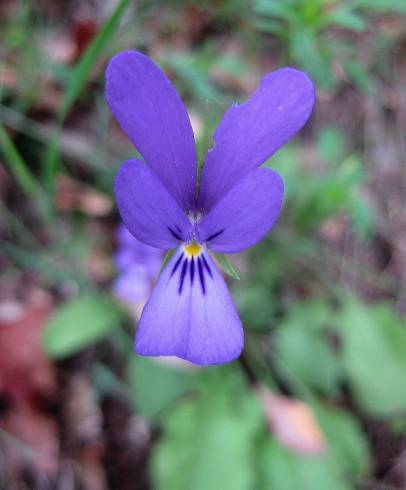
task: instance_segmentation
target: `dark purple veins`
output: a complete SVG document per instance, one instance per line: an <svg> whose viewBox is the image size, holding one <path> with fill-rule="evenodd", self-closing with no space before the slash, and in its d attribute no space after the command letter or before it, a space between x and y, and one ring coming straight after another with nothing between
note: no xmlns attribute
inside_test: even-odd
<svg viewBox="0 0 406 490"><path fill-rule="evenodd" d="M175 273L180 264L183 257L183 255L180 255L175 264L174 265L174 266L171 273L171 278Z"/></svg>
<svg viewBox="0 0 406 490"><path fill-rule="evenodd" d="M204 266L209 274L211 278L212 276L213 278L212 273L212 272L208 263L205 257L203 256L205 255L202 255L202 259Z"/></svg>
<svg viewBox="0 0 406 490"><path fill-rule="evenodd" d="M189 258L183 254L177 259L172 269L170 277L174 276L177 270L180 268L178 294L181 295L183 290L186 277L189 273L191 287L193 287L195 275L196 275L196 262L197 264L197 277L203 294L206 294L206 277L207 273L212 279L213 277L212 271L208 262L204 255L200 255L199 257L193 257Z"/></svg>
<svg viewBox="0 0 406 490"><path fill-rule="evenodd" d="M188 263L188 259L186 257L185 259L181 270L180 277L179 288L178 293L181 294L187 270Z"/></svg>
<svg viewBox="0 0 406 490"><path fill-rule="evenodd" d="M195 264L194 257L191 258L190 270L190 274L191 288L193 285L195 269Z"/></svg>
<svg viewBox="0 0 406 490"><path fill-rule="evenodd" d="M207 293L206 292L205 287L205 282L204 273L202 265L202 261L200 257L196 260L198 260L198 268L199 278L203 294Z"/></svg>
<svg viewBox="0 0 406 490"><path fill-rule="evenodd" d="M174 231L171 227L167 226L168 229L172 235L176 240L182 241L182 239L179 235L179 234Z"/></svg>
<svg viewBox="0 0 406 490"><path fill-rule="evenodd" d="M209 236L206 240L207 242L212 240L216 238L222 234L222 233L226 230L222 229L218 231Z"/></svg>

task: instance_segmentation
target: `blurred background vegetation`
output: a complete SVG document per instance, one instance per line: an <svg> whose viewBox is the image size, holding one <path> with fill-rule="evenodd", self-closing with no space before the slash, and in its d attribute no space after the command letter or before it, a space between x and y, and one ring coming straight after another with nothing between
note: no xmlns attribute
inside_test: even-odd
<svg viewBox="0 0 406 490"><path fill-rule="evenodd" d="M406 487L406 135L406 4L405 0L93 0L2 0L0 6L0 250L0 489L303 490L402 489ZM135 152L111 116L104 101L104 68L109 57L126 47L141 50L158 62L175 84L188 107L195 132L200 161L211 144L211 134L229 103L246 99L266 72L288 64L308 71L317 86L318 103L311 120L298 137L266 163L285 177L286 197L282 216L270 236L247 253L230 259L242 280L228 280L246 329L246 347L241 359L228 366L200 369L181 362L134 357L132 337L145 297L123 302L114 285L122 272L116 259L118 215L113 198L113 180L120 162ZM154 284L148 275L147 290Z"/></svg>

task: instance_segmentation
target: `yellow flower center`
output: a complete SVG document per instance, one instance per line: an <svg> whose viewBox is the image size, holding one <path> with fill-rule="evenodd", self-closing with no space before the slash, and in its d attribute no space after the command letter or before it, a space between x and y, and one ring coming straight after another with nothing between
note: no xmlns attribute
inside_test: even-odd
<svg viewBox="0 0 406 490"><path fill-rule="evenodd" d="M200 253L202 248L196 241L192 241L189 245L184 245L184 249L187 254L191 257L198 256Z"/></svg>

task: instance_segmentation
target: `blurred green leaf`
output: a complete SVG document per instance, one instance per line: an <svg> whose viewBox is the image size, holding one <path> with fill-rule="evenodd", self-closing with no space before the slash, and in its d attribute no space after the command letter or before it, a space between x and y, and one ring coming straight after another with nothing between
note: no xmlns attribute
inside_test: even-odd
<svg viewBox="0 0 406 490"><path fill-rule="evenodd" d="M262 479L261 489L284 490L348 490L356 489L348 483L340 473L339 467L330 453L323 455L300 455L294 454L280 445L278 441L269 438L265 440L259 456L259 462Z"/></svg>
<svg viewBox="0 0 406 490"><path fill-rule="evenodd" d="M299 165L301 156L297 146L292 144L288 144L283 147L265 163L266 167L273 169L279 173L285 182L285 191L284 195L285 200L289 200L292 197L297 195L303 187L302 179L298 179Z"/></svg>
<svg viewBox="0 0 406 490"><path fill-rule="evenodd" d="M347 204L348 209L354 229L360 239L366 239L370 236L373 229L374 220L374 216L371 208L364 202L360 198L355 197L349 200Z"/></svg>
<svg viewBox="0 0 406 490"><path fill-rule="evenodd" d="M327 439L335 461L338 463L343 474L350 474L356 476L363 474L368 468L370 464L370 457L367 439L357 419L350 413L341 409L325 405L317 404L314 408L319 422L324 433Z"/></svg>
<svg viewBox="0 0 406 490"><path fill-rule="evenodd" d="M320 154L324 161L328 164L337 163L342 156L345 146L343 136L337 128L329 126L331 127L325 127L321 129L317 137L317 148Z"/></svg>
<svg viewBox="0 0 406 490"><path fill-rule="evenodd" d="M370 415L378 417L390 416L406 410L406 331L405 326L393 309L389 305L367 306L362 304L356 300L348 298L343 305L343 310L339 320L339 331L342 336L342 361L349 380L352 395L363 410Z"/></svg>
<svg viewBox="0 0 406 490"><path fill-rule="evenodd" d="M291 5L291 2L284 0L256 0L255 4L255 8L258 14L265 15L286 20L290 20L296 18L297 14L295 7Z"/></svg>
<svg viewBox="0 0 406 490"><path fill-rule="evenodd" d="M277 36L281 39L287 38L287 33L283 23L277 20L263 18L259 18L255 23L255 28L262 32L271 33Z"/></svg>
<svg viewBox="0 0 406 490"><path fill-rule="evenodd" d="M340 365L336 355L328 343L326 332L327 323L332 314L327 305L321 302L308 301L300 304L294 305L290 308L286 319L278 328L275 334L276 351L282 362L289 366L290 371L304 383L327 394L333 394L337 391L340 375Z"/></svg>
<svg viewBox="0 0 406 490"><path fill-rule="evenodd" d="M255 439L262 422L260 407L237 370L231 367L225 367L203 372L200 377L201 387L199 394L192 399L177 405L169 415L164 425L164 434L157 446L153 458L154 489L159 490L211 490L215 489L228 490L248 490L254 488L255 473L253 463Z"/></svg>
<svg viewBox="0 0 406 490"><path fill-rule="evenodd" d="M369 75L365 68L359 63L355 61L351 60L344 60L343 63L344 68L349 78L355 85L358 89L366 93L369 93L371 89L371 84Z"/></svg>
<svg viewBox="0 0 406 490"><path fill-rule="evenodd" d="M184 366L169 365L169 361L161 360L152 360L133 355L128 365L128 376L133 404L139 413L148 417L156 417L160 412L166 408L180 396L189 390L194 386L193 375L193 371Z"/></svg>
<svg viewBox="0 0 406 490"><path fill-rule="evenodd" d="M206 102L211 102L218 101L220 94L208 76L209 69L215 58L212 47L208 44L205 44L193 55L181 53L174 53L173 51L166 53L162 60L164 64L175 70L181 82L183 82L185 90L190 91L199 99Z"/></svg>
<svg viewBox="0 0 406 490"><path fill-rule="evenodd" d="M235 303L243 321L245 327L249 329L269 329L277 307L276 300L269 289L255 279L249 282L245 281L234 286L232 290Z"/></svg>
<svg viewBox="0 0 406 490"><path fill-rule="evenodd" d="M226 255L217 253L214 253L217 262L220 266L223 272L234 279L239 280L240 280L240 277L234 268L229 259Z"/></svg>
<svg viewBox="0 0 406 490"><path fill-rule="evenodd" d="M128 388L126 384L106 365L100 363L94 362L91 368L93 383L95 387L100 398L104 398L105 396L113 394L124 398L128 396Z"/></svg>
<svg viewBox="0 0 406 490"><path fill-rule="evenodd" d="M406 4L404 0L352 0L353 6L356 8L362 8L367 10L371 10L377 12L385 13L390 12L406 14Z"/></svg>
<svg viewBox="0 0 406 490"><path fill-rule="evenodd" d="M292 35L290 41L290 46L291 54L295 62L311 76L319 87L325 90L330 90L334 88L336 84L331 65L331 55L327 40L320 40L314 35L304 31L299 30Z"/></svg>
<svg viewBox="0 0 406 490"><path fill-rule="evenodd" d="M356 31L360 32L366 30L367 26L366 20L358 13L355 12L348 7L344 5L337 8L328 14L325 19L327 24L332 24L352 31Z"/></svg>
<svg viewBox="0 0 406 490"><path fill-rule="evenodd" d="M120 312L117 305L108 296L94 293L84 295L58 308L50 320L45 329L43 335L43 345L45 350L51 357L58 358L62 358L75 353L87 346L97 341L111 333L118 325L120 318Z"/></svg>
<svg viewBox="0 0 406 490"><path fill-rule="evenodd" d="M35 196L38 191L38 184L32 175L23 159L17 149L13 141L8 134L5 128L0 121L0 147L4 157L17 182L23 191L29 196Z"/></svg>

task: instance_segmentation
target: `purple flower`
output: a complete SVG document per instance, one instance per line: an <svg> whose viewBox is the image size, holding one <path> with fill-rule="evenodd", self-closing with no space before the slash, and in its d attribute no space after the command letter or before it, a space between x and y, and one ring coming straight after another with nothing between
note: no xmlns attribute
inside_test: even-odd
<svg viewBox="0 0 406 490"><path fill-rule="evenodd" d="M124 225L119 225L116 236L118 244L118 249L114 257L114 262L119 273L118 277L113 285L113 291L118 298L130 305L136 305L144 302L147 298L150 292L152 281L159 271L162 258L162 254L160 250L149 246L139 241L128 231Z"/></svg>
<svg viewBox="0 0 406 490"><path fill-rule="evenodd" d="M145 161L132 159L123 163L116 178L115 191L120 213L126 226L137 239L153 247L164 249L178 248L162 273L142 313L135 340L135 350L138 354L151 356L174 355L197 364L217 364L231 361L240 355L244 337L242 325L225 283L207 250L224 253L240 252L260 241L274 224L281 209L283 194L283 182L279 175L270 169L258 167L292 137L307 121L315 101L314 86L305 73L289 68L284 68L266 75L252 97L242 105L233 105L225 114L214 135L214 147L208 153L203 166L199 193L196 198L197 164L195 141L187 112L175 89L162 71L147 57L136 51L125 51L116 55L109 63L106 74L106 99L112 112Z"/></svg>

